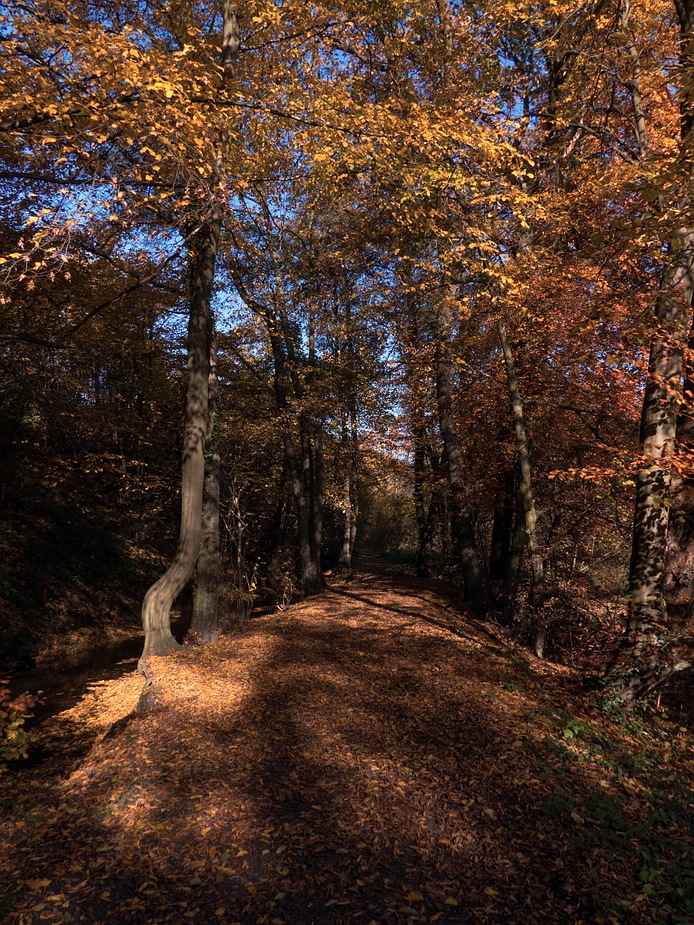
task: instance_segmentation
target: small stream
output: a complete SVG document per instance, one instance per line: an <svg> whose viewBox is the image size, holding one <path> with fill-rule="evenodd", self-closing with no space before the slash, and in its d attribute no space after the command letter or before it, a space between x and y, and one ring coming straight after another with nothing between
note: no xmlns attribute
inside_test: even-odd
<svg viewBox="0 0 694 925"><path fill-rule="evenodd" d="M114 643L108 643L91 650L82 651L73 655L67 654L58 660L14 673L10 679L12 693L16 695L26 691L33 695L40 694L40 701L33 710L34 718L29 722L32 726L75 705L83 696L90 684L100 681L115 679L135 670L143 645L143 636L139 633Z"/></svg>
<svg viewBox="0 0 694 925"><path fill-rule="evenodd" d="M72 707L83 697L91 684L106 680L113 680L136 670L137 662L142 651L144 640L142 633L138 632L117 642L109 642L92 649L78 651L73 654L67 653L59 659L13 673L10 677L10 689L15 696L25 692L36 695L40 692L40 701L32 711L34 715L26 727L35 726L48 718ZM172 622L172 632L180 642L188 630L189 618L184 616ZM274 612L274 608L258 607L253 609L252 617Z"/></svg>

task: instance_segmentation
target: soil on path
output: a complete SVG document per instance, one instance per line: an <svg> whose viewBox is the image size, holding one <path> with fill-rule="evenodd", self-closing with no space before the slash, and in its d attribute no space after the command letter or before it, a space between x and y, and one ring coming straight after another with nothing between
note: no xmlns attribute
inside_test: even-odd
<svg viewBox="0 0 694 925"><path fill-rule="evenodd" d="M16 923L218 923L222 925L379 925L383 923L644 923L687 920L687 892L694 880L682 860L691 848L691 743L665 722L634 745L633 735L610 725L568 670L538 662L495 626L472 621L438 586L383 568L336 583L323 594L279 614L250 621L209 649L192 648L153 662L159 705L149 714L136 713L142 680L133 674L94 685L75 706L49 719L39 728L40 746L49 757L41 764L5 775L0 840L0 912ZM651 817L667 798L670 810L658 824ZM681 817L672 809L676 766Z"/></svg>

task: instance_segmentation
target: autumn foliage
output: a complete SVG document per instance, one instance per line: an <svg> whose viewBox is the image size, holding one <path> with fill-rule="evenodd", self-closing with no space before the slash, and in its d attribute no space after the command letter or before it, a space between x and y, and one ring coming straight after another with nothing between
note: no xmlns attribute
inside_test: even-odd
<svg viewBox="0 0 694 925"><path fill-rule="evenodd" d="M692 195L692 0L502 2L305 0L131 4L98 0L10 1L0 10L0 305L0 531L3 661L18 665L95 640L134 636L141 615L146 635L140 669L156 689L151 660L177 648L194 614L189 642L208 642L259 610L281 614L374 551L410 562L421 579L446 581L460 591L460 608L501 628L503 639L590 677L626 709L691 671L694 610L694 509L692 331L694 224ZM30 704L3 696L6 759L20 756L22 720Z"/></svg>

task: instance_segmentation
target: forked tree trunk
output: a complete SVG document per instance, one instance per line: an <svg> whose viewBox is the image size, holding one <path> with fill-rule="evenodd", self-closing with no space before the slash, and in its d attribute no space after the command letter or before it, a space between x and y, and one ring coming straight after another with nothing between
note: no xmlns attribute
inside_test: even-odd
<svg viewBox="0 0 694 925"><path fill-rule="evenodd" d="M210 306L215 276L215 266L221 235L222 210L219 202L212 200L208 205L202 225L193 238L189 250L191 277L190 309L188 331L188 384L186 404L186 421L183 445L181 496L181 519L178 548L173 561L165 573L147 590L142 607L142 618L145 635L144 649L138 667L150 683L151 679L146 660L149 655L165 655L179 646L171 633L170 620L171 605L190 579L197 559L202 527L203 490L205 477L205 441L208 429L210 324L211 314ZM223 85L232 77L233 62L240 45L236 3L232 0L224 0L222 11L222 51ZM215 170L219 174L219 155Z"/></svg>
<svg viewBox="0 0 694 925"><path fill-rule="evenodd" d="M519 490L522 501L526 539L530 554L532 579L531 598L531 607L535 613L544 596L544 566L537 538L536 525L537 517L532 488L530 460L527 436L524 419L522 401L519 393L512 352L504 326L499 324L499 334L507 373L510 401L514 420L521 477ZM543 657L546 638L546 628L537 621L533 631L533 650L538 657Z"/></svg>
<svg viewBox="0 0 694 925"><path fill-rule="evenodd" d="M191 271L191 293L188 332L188 382L186 406L186 421L183 446L181 494L181 518L178 548L170 567L148 590L143 601L142 616L145 638L142 661L150 655L165 655L179 646L171 633L170 610L175 599L190 579L197 557L200 539L205 462L204 457L208 410L208 385L209 367L207 335L216 258L220 233L220 213L216 206L192 241L189 252Z"/></svg>
<svg viewBox="0 0 694 925"><path fill-rule="evenodd" d="M196 568L196 582L193 601L193 613L189 632L198 643L209 644L219 639L219 592L221 568L220 533L220 486L221 464L219 449L217 418L217 406L219 387L217 369L217 357L214 326L214 319L210 316L209 329L209 375L207 445L201 539Z"/></svg>

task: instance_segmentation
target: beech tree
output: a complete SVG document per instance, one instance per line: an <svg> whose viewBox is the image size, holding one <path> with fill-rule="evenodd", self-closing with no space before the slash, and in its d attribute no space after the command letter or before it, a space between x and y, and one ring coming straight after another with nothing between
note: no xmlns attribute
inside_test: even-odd
<svg viewBox="0 0 694 925"><path fill-rule="evenodd" d="M456 572L470 606L490 607L547 653L589 562L585 534L610 564L609 594L629 596L628 626L614 681L629 699L690 662L686 642L692 620L691 313L691 11L689 1L656 0L637 9L626 0L466 5L451 0L303 3L298 0L138 7L43 0L4 8L0 68L7 91L0 108L2 276L7 309L1 328L6 378L26 376L88 420L84 393L124 374L124 361L106 358L125 316L128 329L112 352L132 352L136 326L149 345L172 339L174 323L161 321L174 306L189 320L179 548L144 600L145 657L175 648L168 613L198 564L192 631L209 640L217 635L223 485L235 486L236 523L258 516L253 569L296 559L303 594L321 590L326 555L345 571L352 561L366 473L385 420L407 418L410 433L398 426L391 483L396 505L410 504L420 575ZM160 425L184 379L171 371L173 345L152 375L138 367L122 391L138 395L123 413L135 432ZM223 460L214 445L241 447L232 427L257 435L269 459ZM255 477L248 469L262 470L266 506L242 496ZM47 356L59 366L59 389L37 367ZM636 492L630 567L624 539L633 529L625 507ZM82 359L89 354L100 369L90 380ZM405 459L411 463L411 499L406 498ZM71 366L67 345L84 352ZM121 457L131 451L121 426ZM234 555L243 560L240 525ZM233 369L229 382L214 372Z"/></svg>
<svg viewBox="0 0 694 925"><path fill-rule="evenodd" d="M689 344L694 296L694 272L692 268L694 241L687 194L678 182L673 205L665 205L665 193L655 193L663 199L667 245L661 283L654 310L654 324L641 419L641 441L645 465L638 471L630 575L630 613L625 650L632 663L625 666L633 675L622 682L624 699L630 701L663 680L670 672L688 667L692 662L677 627L672 622L675 615L691 622L692 576L690 564L693 540L687 475L678 473L677 460L688 432L691 413L687 405L692 393L685 385L688 376L686 354ZM694 121L690 83L694 6L686 0L675 4L679 29L680 133L679 158L686 159ZM639 97L633 96L643 156L648 154L647 128Z"/></svg>

